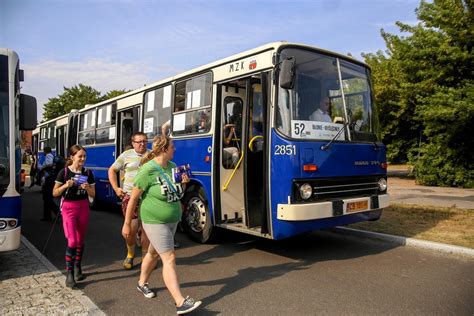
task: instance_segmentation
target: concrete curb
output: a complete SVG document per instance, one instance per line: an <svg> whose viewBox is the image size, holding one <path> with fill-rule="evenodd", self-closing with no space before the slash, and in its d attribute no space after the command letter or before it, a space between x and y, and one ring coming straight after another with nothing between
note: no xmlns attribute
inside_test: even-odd
<svg viewBox="0 0 474 316"><path fill-rule="evenodd" d="M387 176L392 177L407 177L410 173L410 171L408 170L387 170Z"/></svg>
<svg viewBox="0 0 474 316"><path fill-rule="evenodd" d="M340 233L344 234L370 238L376 239L404 246L408 246L427 249L436 251L448 254L453 254L467 257L474 258L474 249L428 241L386 234L367 231L359 230L345 227L337 226L334 230Z"/></svg>
<svg viewBox="0 0 474 316"><path fill-rule="evenodd" d="M65 283L65 276L44 256L21 234L21 241L31 252L46 268L50 272L57 278L59 279L60 283ZM80 290L72 290L74 293L77 300L84 306L88 308L88 315L107 315L99 309L97 305Z"/></svg>

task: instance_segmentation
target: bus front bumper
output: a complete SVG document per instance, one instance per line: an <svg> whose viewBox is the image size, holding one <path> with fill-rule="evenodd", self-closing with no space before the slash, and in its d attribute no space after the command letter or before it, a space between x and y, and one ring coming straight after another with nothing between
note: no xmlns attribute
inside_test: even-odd
<svg viewBox="0 0 474 316"><path fill-rule="evenodd" d="M21 229L21 227L16 227L16 228L9 230L4 231L0 231L0 252L13 250L17 249L20 245Z"/></svg>
<svg viewBox="0 0 474 316"><path fill-rule="evenodd" d="M277 217L279 220L290 221L299 221L320 219L352 214L369 211L376 210L387 207L389 204L389 198L387 194L368 197L345 199L315 203L299 204L277 204Z"/></svg>

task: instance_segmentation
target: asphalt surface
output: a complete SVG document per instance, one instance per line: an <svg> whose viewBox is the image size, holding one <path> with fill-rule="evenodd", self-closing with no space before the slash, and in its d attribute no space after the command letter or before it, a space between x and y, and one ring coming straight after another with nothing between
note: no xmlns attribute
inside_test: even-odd
<svg viewBox="0 0 474 316"><path fill-rule="evenodd" d="M430 206L453 207L467 209L474 209L474 189L469 189L445 187L440 187L424 186L415 184L415 180L406 178L388 177L388 190L391 203L396 203L420 205Z"/></svg>
<svg viewBox="0 0 474 316"><path fill-rule="evenodd" d="M441 254L435 252L326 231L309 234L278 242L230 232L220 232L220 243L203 245L193 243L180 233L176 237L184 246L177 250L178 271L184 293L203 300L203 307L194 314L211 315L215 314L244 315L264 314L338 314L373 315L377 314L412 315L436 315L441 314L474 315L474 259ZM161 267L155 270L150 281L150 286L157 291L157 298L146 299L135 289L140 267L125 272L121 266L125 251L120 232L123 220L121 213L108 207L92 212L84 257L84 271L88 277L78 288L104 312L111 315L158 314L175 314L175 309L161 278ZM51 230L52 236L44 255L60 270L64 270L64 252L66 243L60 226L53 227L52 223L38 221L42 214L39 188L26 190L24 195L23 234L38 249L42 249Z"/></svg>

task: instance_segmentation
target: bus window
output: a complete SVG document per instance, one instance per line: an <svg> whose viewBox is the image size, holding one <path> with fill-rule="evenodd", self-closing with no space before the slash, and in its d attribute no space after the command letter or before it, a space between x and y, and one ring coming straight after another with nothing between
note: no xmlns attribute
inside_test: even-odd
<svg viewBox="0 0 474 316"><path fill-rule="evenodd" d="M47 131L47 138L48 146L55 150L56 147L56 136L55 125L57 125L53 122L52 122L48 124Z"/></svg>
<svg viewBox="0 0 474 316"><path fill-rule="evenodd" d="M212 85L211 74L209 73L176 84L175 89L175 97L173 119L173 134L179 135L205 133L210 130L211 100L211 91Z"/></svg>
<svg viewBox="0 0 474 316"><path fill-rule="evenodd" d="M169 123L171 116L171 85L163 87L150 91L145 94L145 103L144 133L146 133L148 138L150 139L157 135L161 135L162 133L167 134L169 130Z"/></svg>
<svg viewBox="0 0 474 316"><path fill-rule="evenodd" d="M115 142L115 122L116 104L109 104L97 108L97 118L96 141L97 144Z"/></svg>
<svg viewBox="0 0 474 316"><path fill-rule="evenodd" d="M263 110L262 91L261 84L252 84L252 94L251 113L250 117L251 121L250 138L259 135L263 135Z"/></svg>
<svg viewBox="0 0 474 316"><path fill-rule="evenodd" d="M90 145L94 144L95 140L95 121L96 117L95 113L96 109L93 109L88 111L81 114L80 119L78 138L79 145Z"/></svg>
<svg viewBox="0 0 474 316"><path fill-rule="evenodd" d="M56 147L55 146L50 144L49 139L51 132L49 129L48 125L45 126L40 128L39 145L39 150L42 151L43 151L44 147L48 146L52 148Z"/></svg>

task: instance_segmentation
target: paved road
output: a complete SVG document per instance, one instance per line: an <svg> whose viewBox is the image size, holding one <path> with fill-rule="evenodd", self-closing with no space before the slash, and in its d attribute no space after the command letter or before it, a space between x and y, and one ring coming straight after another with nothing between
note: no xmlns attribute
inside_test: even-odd
<svg viewBox="0 0 474 316"><path fill-rule="evenodd" d="M257 314L342 314L373 315L377 314L432 315L444 314L474 315L474 259L457 258L408 247L400 247L384 243L341 235L331 232L319 232L279 242L251 237L235 233L223 232L220 244L199 245L189 241L182 233L177 236L184 246L177 251L180 278L184 293L203 300L203 307L197 314L209 315L218 314L242 315ZM159 292L155 299L146 299L134 288L140 270L124 271L121 267L124 251L120 233L122 221L121 214L112 210L92 211L84 259L87 279L81 283L81 289L104 313L121 315L146 314L173 314L175 309L161 279L161 268L157 269L151 279L151 287ZM24 212L23 233L38 249L42 249L51 227L50 223L39 222L41 194L37 189L25 191L24 197ZM45 253L48 259L60 269L64 268L65 241L60 227L55 227L51 241Z"/></svg>

